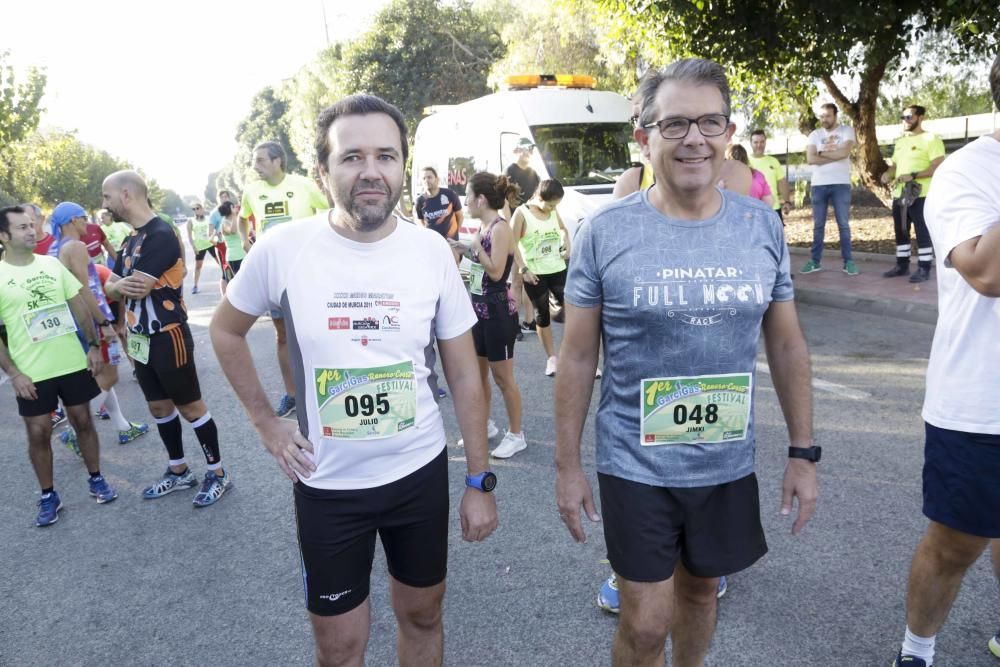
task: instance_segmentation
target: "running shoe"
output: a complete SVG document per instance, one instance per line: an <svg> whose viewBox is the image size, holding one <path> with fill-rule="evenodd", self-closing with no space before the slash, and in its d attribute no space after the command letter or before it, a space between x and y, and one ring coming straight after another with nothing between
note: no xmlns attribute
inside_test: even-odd
<svg viewBox="0 0 1000 667"><path fill-rule="evenodd" d="M494 421L490 418L487 424L487 434L489 440L495 437L499 434L499 430ZM464 447L464 437L457 442L457 446Z"/></svg>
<svg viewBox="0 0 1000 667"><path fill-rule="evenodd" d="M168 468L161 479L153 485L144 489L142 494L145 499L154 499L159 498L180 489L194 488L197 484L197 479L189 467L182 474L175 474Z"/></svg>
<svg viewBox="0 0 1000 667"><path fill-rule="evenodd" d="M556 373L557 369L557 356L550 356L546 362L545 375L549 377L553 377Z"/></svg>
<svg viewBox="0 0 1000 667"><path fill-rule="evenodd" d="M620 610L620 604L619 591L616 576L613 572L602 584L597 597L597 604L599 608L610 613L618 614Z"/></svg>
<svg viewBox="0 0 1000 667"><path fill-rule="evenodd" d="M142 423L130 422L130 428L126 430L118 430L118 444L123 445L135 440L148 432L149 428L148 424Z"/></svg>
<svg viewBox="0 0 1000 667"><path fill-rule="evenodd" d="M989 640L988 645L990 652L996 657L1000 658L1000 631Z"/></svg>
<svg viewBox="0 0 1000 667"><path fill-rule="evenodd" d="M813 260L810 259L800 270L800 274L806 274L821 271L822 269L821 265Z"/></svg>
<svg viewBox="0 0 1000 667"><path fill-rule="evenodd" d="M62 508L62 504L57 492L53 490L52 492L42 495L38 502L39 511L35 522L36 526L41 527L52 525L58 521L58 513Z"/></svg>
<svg viewBox="0 0 1000 667"><path fill-rule="evenodd" d="M219 476L212 470L206 472L201 488L193 500L194 507L206 507L217 502L231 485L231 476L224 472L223 476Z"/></svg>
<svg viewBox="0 0 1000 667"><path fill-rule="evenodd" d="M844 264L843 268L843 272L850 276L854 276L859 275L860 272L857 268L853 261L847 260Z"/></svg>
<svg viewBox="0 0 1000 667"><path fill-rule="evenodd" d="M894 277L905 276L909 274L909 264L902 264L898 263L892 268L882 273L883 277L890 278Z"/></svg>
<svg viewBox="0 0 1000 667"><path fill-rule="evenodd" d="M99 409L94 415L101 420L110 420L110 415L107 410L105 405L102 404Z"/></svg>
<svg viewBox="0 0 1000 667"><path fill-rule="evenodd" d="M198 294L199 290L197 285L196 285L192 287L191 293L192 295L197 294Z"/></svg>
<svg viewBox="0 0 1000 667"><path fill-rule="evenodd" d="M52 423L52 427L54 428L66 421L67 417L66 417L65 412L61 407L57 407L57 409L50 414L50 418Z"/></svg>
<svg viewBox="0 0 1000 667"><path fill-rule="evenodd" d="M716 595L717 599L721 599L726 593L728 588L727 585L727 580L725 576L721 576L719 582Z"/></svg>
<svg viewBox="0 0 1000 667"><path fill-rule="evenodd" d="M59 438L60 442L78 457L82 457L82 455L75 431L72 427L67 426L64 431L60 433Z"/></svg>
<svg viewBox="0 0 1000 667"><path fill-rule="evenodd" d="M448 397L447 391L443 388L439 387L437 391L437 398L440 399L444 399Z"/></svg>
<svg viewBox="0 0 1000 667"><path fill-rule="evenodd" d="M902 655L901 650L893 662L891 667L927 667L927 664L925 660L921 658L909 655Z"/></svg>
<svg viewBox="0 0 1000 667"><path fill-rule="evenodd" d="M506 459L523 450L527 447L525 438L523 433L516 435L508 431L499 445L491 452L491 456L497 458Z"/></svg>
<svg viewBox="0 0 1000 667"><path fill-rule="evenodd" d="M520 325L520 331L525 334L531 333L532 335L537 333L536 327L536 323L534 320L530 322L522 321Z"/></svg>
<svg viewBox="0 0 1000 667"><path fill-rule="evenodd" d="M92 497L96 498L98 504L102 504L111 502L117 498L118 494L107 482L101 475L89 479L89 492Z"/></svg>
<svg viewBox="0 0 1000 667"><path fill-rule="evenodd" d="M923 267L918 267L917 271L911 275L910 274L909 281L911 283L918 283L928 281L930 276L930 269Z"/></svg>
<svg viewBox="0 0 1000 667"><path fill-rule="evenodd" d="M286 417L296 410L296 403L295 398L286 394L281 399L275 411L276 416L281 417Z"/></svg>

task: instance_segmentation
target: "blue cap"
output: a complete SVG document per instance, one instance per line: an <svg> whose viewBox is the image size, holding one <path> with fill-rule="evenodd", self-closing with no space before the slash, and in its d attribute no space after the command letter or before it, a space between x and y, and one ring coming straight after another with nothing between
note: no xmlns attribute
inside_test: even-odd
<svg viewBox="0 0 1000 667"><path fill-rule="evenodd" d="M61 202L54 209L50 217L50 221L53 231L68 223L75 218L87 216L86 210L80 205L74 202Z"/></svg>

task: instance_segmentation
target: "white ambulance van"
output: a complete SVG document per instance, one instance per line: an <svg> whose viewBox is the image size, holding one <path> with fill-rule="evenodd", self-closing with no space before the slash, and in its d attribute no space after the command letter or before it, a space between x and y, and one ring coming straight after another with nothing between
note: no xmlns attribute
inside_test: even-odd
<svg viewBox="0 0 1000 667"><path fill-rule="evenodd" d="M542 180L557 178L567 190L558 210L571 235L586 216L611 199L615 180L639 158L632 133L630 100L616 93L595 90L593 77L574 75L523 75L508 77L505 90L460 104L428 108L429 115L418 124L414 137L411 190L413 202L423 191L422 170L429 165L437 171L442 186L451 189L464 199L466 184L475 172L486 171L501 175L516 159L513 149L523 136L537 145L530 164ZM461 230L463 239L475 233L479 223L466 217Z"/></svg>

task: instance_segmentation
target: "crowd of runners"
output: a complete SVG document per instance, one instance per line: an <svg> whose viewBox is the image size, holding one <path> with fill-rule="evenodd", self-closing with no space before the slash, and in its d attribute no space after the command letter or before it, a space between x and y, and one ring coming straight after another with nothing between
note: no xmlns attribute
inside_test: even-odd
<svg viewBox="0 0 1000 667"><path fill-rule="evenodd" d="M185 279L198 294L206 257L219 264L223 278L209 334L220 365L262 442L291 481L306 597L319 664L361 664L369 633L369 590L376 535L386 554L402 664L441 664L449 502L446 435L438 403L451 393L468 471L459 511L464 540L484 541L498 525L490 458L509 458L528 448L518 377L528 373L553 377L558 512L574 540L587 538L583 518L598 521L594 494L581 462L582 435L595 383L601 381L596 420L597 474L610 576L595 587L600 607L621 615L611 655L615 665L662 664L669 634L674 665L701 665L714 633L717 599L726 592L726 575L746 569L766 553L754 468L756 359L761 333L774 388L787 424L789 445L781 511L799 534L815 511L820 447L813 442L810 357L797 317L782 216L790 205L788 183L763 155L764 133L751 136L752 154L733 144L729 85L719 64L690 58L647 74L634 98L634 134L644 161L617 180L614 201L589 217L571 238L558 212L564 186L533 171L531 139L522 137L505 174L476 173L467 184L464 203L426 167L412 222L397 213L408 155L407 128L396 106L371 95L348 96L319 114L315 147L320 184L286 172L281 144L266 141L253 151L254 179L240 196L220 190L217 204L196 203L184 237L168 216L153 209L143 177L129 170L107 175L96 222L75 202L62 202L46 217L35 204L0 208L0 317L6 325L0 357L27 429L29 457L41 489L35 525L56 524L62 504L53 479L52 430L68 419L59 439L82 458L95 502L109 503L119 496L102 474L95 416L112 420L122 446L155 430L166 449L166 470L141 492L149 500L195 486L194 507L212 506L230 489L234 473L223 464L218 429L201 392L184 297ZM968 567L1000 532L1000 495L993 481L1000 469L997 381L1000 268L1000 133L982 138L945 161L918 131L905 146L928 153L928 170L947 184L902 204L896 217L908 240L907 210L921 221L919 275L936 256L942 310L928 371L924 510L931 524L913 560L904 641L894 664L924 667L933 663L934 640ZM271 360L252 354L245 336L261 315L273 320L283 394L269 397L256 371ZM124 416L115 390L122 372L135 376L149 414ZM818 137L808 159L838 169L846 156L840 139ZM514 366L515 348L535 334L546 358L544 370ZM185 455L182 422L189 423L206 461L201 483ZM506 432L491 452L488 441L501 433L489 411L494 383L504 398ZM901 196L929 174L914 168L905 179L888 174ZM820 197L838 207L839 183L814 183ZM990 77L1000 107L1000 57ZM826 108L823 128L834 131L836 109ZM471 240L459 238L463 220L477 229ZM448 392L439 387L435 369L439 354ZM856 274L846 239L843 270ZM909 245L896 270L908 273ZM193 273L185 260L185 241L194 255ZM558 349L551 328L564 321ZM1000 638L989 647L1000 658Z"/></svg>

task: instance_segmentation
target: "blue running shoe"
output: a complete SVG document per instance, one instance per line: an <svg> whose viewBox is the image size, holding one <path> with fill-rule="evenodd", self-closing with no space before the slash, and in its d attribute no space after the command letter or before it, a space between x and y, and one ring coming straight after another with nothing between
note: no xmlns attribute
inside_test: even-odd
<svg viewBox="0 0 1000 667"><path fill-rule="evenodd" d="M447 391L443 388L438 388L437 393L438 400L439 399L444 399L448 397Z"/></svg>
<svg viewBox="0 0 1000 667"><path fill-rule="evenodd" d="M613 572L610 577L603 582L597 598L597 604L601 609L610 613L618 614L620 610L620 606L619 591L616 576Z"/></svg>
<svg viewBox="0 0 1000 667"><path fill-rule="evenodd" d="M38 503L39 510L36 519L36 526L41 527L52 525L58 521L58 513L62 508L62 504L57 492L53 491L42 495Z"/></svg>
<svg viewBox="0 0 1000 667"><path fill-rule="evenodd" d="M50 413L50 418L53 429L67 420L65 412L62 407L57 406L56 410Z"/></svg>
<svg viewBox="0 0 1000 667"><path fill-rule="evenodd" d="M60 442L78 457L82 457L82 455L76 435L75 430L71 427L67 427L64 431L60 433L59 438Z"/></svg>
<svg viewBox="0 0 1000 667"><path fill-rule="evenodd" d="M89 492L91 496L96 498L98 504L102 504L111 502L117 498L118 494L106 481L101 475L89 479Z"/></svg>
<svg viewBox="0 0 1000 667"><path fill-rule="evenodd" d="M901 650L892 664L892 667L927 667L927 664L925 660L921 658L909 655L903 655Z"/></svg>
<svg viewBox="0 0 1000 667"><path fill-rule="evenodd" d="M155 484L143 490L143 497L147 499L156 499L178 490L192 488L197 485L197 480L190 468L186 469L182 474L175 474L168 468L161 479Z"/></svg>
<svg viewBox="0 0 1000 667"><path fill-rule="evenodd" d="M200 491L194 498L193 503L195 507L206 507L213 504L219 500L225 492L232 484L231 477L228 473L224 472L223 476L216 475L214 471L208 471L205 475Z"/></svg>
<svg viewBox="0 0 1000 667"><path fill-rule="evenodd" d="M149 428L148 424L131 422L129 430L120 430L118 433L118 444L123 445L135 440L148 432Z"/></svg>
<svg viewBox="0 0 1000 667"><path fill-rule="evenodd" d="M727 591L727 579L725 576L721 576L719 582L716 595L717 599L721 599L725 595Z"/></svg>
<svg viewBox="0 0 1000 667"><path fill-rule="evenodd" d="M296 410L296 403L295 398L286 394L281 399L275 411L276 417L286 417Z"/></svg>
<svg viewBox="0 0 1000 667"><path fill-rule="evenodd" d="M99 409L94 415L101 420L110 420L111 418L109 413L105 405L101 405Z"/></svg>

